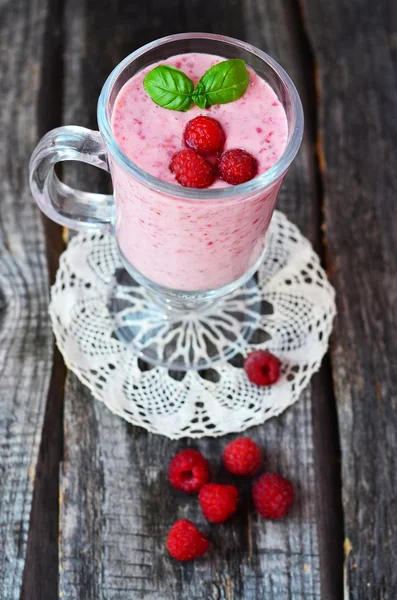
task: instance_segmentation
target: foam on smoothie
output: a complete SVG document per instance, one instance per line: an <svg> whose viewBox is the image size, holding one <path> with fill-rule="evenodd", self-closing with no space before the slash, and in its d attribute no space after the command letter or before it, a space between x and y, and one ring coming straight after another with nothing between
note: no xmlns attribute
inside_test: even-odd
<svg viewBox="0 0 397 600"><path fill-rule="evenodd" d="M226 136L225 150L233 148L241 148L249 152L258 160L259 174L268 170L281 156L287 143L288 129L285 111L272 88L251 69L249 86L243 97L234 102L214 106L209 109L201 109L194 105L188 112L172 111L159 106L148 96L143 86L143 80L146 74L159 64L168 64L183 70L196 84L202 75L213 65L225 59L214 55L192 53L174 56L161 63L154 64L138 73L125 84L118 94L112 116L112 128L117 142L126 155L135 163L149 173L167 182L177 183L169 168L170 160L175 153L184 148L183 133L188 121L199 115L208 115L218 120L224 129ZM217 178L212 187L226 187L227 183Z"/></svg>

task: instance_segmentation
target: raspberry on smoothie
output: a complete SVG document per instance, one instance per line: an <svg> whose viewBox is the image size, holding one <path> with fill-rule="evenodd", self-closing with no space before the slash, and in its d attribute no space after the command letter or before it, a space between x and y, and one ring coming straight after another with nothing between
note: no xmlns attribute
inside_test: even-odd
<svg viewBox="0 0 397 600"><path fill-rule="evenodd" d="M207 116L198 116L189 121L184 132L184 141L187 146L194 149L201 154L216 153L223 149L225 141L225 135L221 126L217 120Z"/></svg>

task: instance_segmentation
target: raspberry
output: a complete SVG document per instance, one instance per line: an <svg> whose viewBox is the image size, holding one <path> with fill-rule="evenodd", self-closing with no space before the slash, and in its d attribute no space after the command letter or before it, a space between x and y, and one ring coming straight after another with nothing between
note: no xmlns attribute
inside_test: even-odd
<svg viewBox="0 0 397 600"><path fill-rule="evenodd" d="M213 118L205 116L199 116L189 121L187 125L184 134L184 140L187 146L201 153L212 153L222 150L225 140L225 134L220 124Z"/></svg>
<svg viewBox="0 0 397 600"><path fill-rule="evenodd" d="M226 467L232 474L243 476L249 476L255 474L260 469L262 462L262 451L250 438L238 438L227 445L224 450L223 455L223 460Z"/></svg>
<svg viewBox="0 0 397 600"><path fill-rule="evenodd" d="M209 466L207 461L200 452L192 449L188 449L180 452L172 458L169 466L168 475L168 479L172 486L181 491L191 494L197 493L204 484L208 481L209 475Z"/></svg>
<svg viewBox="0 0 397 600"><path fill-rule="evenodd" d="M207 520L213 523L221 523L227 519L236 511L238 498L238 491L236 487L231 485L223 485L210 483L204 485L201 489L199 495L199 500L202 511Z"/></svg>
<svg viewBox="0 0 397 600"><path fill-rule="evenodd" d="M211 164L206 159L201 156L193 149L185 149L175 154L172 159L169 167L178 182L185 187L198 188L205 188L210 186L213 182L215 178L214 170Z"/></svg>
<svg viewBox="0 0 397 600"><path fill-rule="evenodd" d="M256 508L260 515L266 518L273 519L278 519L284 516L292 504L294 496L294 490L291 482L278 474L269 472L262 475L254 485L252 490L253 500Z"/></svg>
<svg viewBox="0 0 397 600"><path fill-rule="evenodd" d="M249 153L241 149L232 149L224 152L221 156L218 163L218 170L221 178L228 183L234 185L241 184L250 180L257 174L258 166L257 160Z"/></svg>
<svg viewBox="0 0 397 600"><path fill-rule="evenodd" d="M173 558L182 561L188 561L203 555L208 549L210 544L207 538L198 530L194 524L187 520L178 520L172 527L168 535L166 543L167 549Z"/></svg>
<svg viewBox="0 0 397 600"><path fill-rule="evenodd" d="M268 351L262 350L258 350L250 353L246 358L244 362L244 369L250 381L259 386L268 386L277 382L280 375L280 363L279 359Z"/></svg>

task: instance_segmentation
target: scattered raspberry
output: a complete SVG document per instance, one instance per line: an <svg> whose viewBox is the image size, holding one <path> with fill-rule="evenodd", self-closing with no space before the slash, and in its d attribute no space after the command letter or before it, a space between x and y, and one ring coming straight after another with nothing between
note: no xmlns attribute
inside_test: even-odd
<svg viewBox="0 0 397 600"><path fill-rule="evenodd" d="M258 350L250 353L246 358L244 362L244 369L250 381L259 386L268 386L277 382L280 375L280 363L279 359L268 351L262 350Z"/></svg>
<svg viewBox="0 0 397 600"><path fill-rule="evenodd" d="M185 149L175 154L172 159L169 167L178 182L185 187L198 188L204 188L208 187L213 183L215 176L213 167L206 159L201 156L193 149Z"/></svg>
<svg viewBox="0 0 397 600"><path fill-rule="evenodd" d="M238 438L227 445L224 450L223 455L223 460L226 467L232 474L243 476L250 476L255 474L260 469L262 462L262 452L255 442L248 438Z"/></svg>
<svg viewBox="0 0 397 600"><path fill-rule="evenodd" d="M210 544L207 538L198 530L194 524L187 520L178 520L172 527L168 535L166 543L167 549L173 558L182 561L188 561L203 555L208 549Z"/></svg>
<svg viewBox="0 0 397 600"><path fill-rule="evenodd" d="M221 178L228 183L234 185L241 184L250 180L257 174L258 167L257 160L249 153L241 149L232 149L224 152L221 156L218 163L218 170Z"/></svg>
<svg viewBox="0 0 397 600"><path fill-rule="evenodd" d="M227 519L236 511L238 498L238 491L236 487L231 485L223 485L210 483L204 485L201 489L199 495L199 500L202 511L207 520L213 523L221 523Z"/></svg>
<svg viewBox="0 0 397 600"><path fill-rule="evenodd" d="M172 486L181 491L191 494L197 493L204 484L208 481L209 475L209 466L207 461L200 452L192 449L188 449L180 452L174 456L170 463L168 473L168 479Z"/></svg>
<svg viewBox="0 0 397 600"><path fill-rule="evenodd" d="M222 150L225 140L225 135L223 130L218 121L210 117L204 116L199 116L189 121L187 125L184 134L184 140L187 146L201 153L214 153Z"/></svg>
<svg viewBox="0 0 397 600"><path fill-rule="evenodd" d="M278 519L284 516L292 504L294 496L294 490L291 482L278 474L269 472L262 475L254 485L252 490L253 500L256 508L260 515L266 518L273 519Z"/></svg>

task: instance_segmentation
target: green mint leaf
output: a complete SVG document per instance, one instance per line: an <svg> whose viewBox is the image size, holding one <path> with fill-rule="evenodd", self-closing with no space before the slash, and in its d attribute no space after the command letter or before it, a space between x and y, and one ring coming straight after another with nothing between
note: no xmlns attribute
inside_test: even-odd
<svg viewBox="0 0 397 600"><path fill-rule="evenodd" d="M219 63L211 67L201 78L193 96L194 102L201 108L209 107L213 105L228 103L238 99L246 92L249 82L249 75L244 60L240 59L230 59ZM205 97L205 106L201 106Z"/></svg>
<svg viewBox="0 0 397 600"><path fill-rule="evenodd" d="M146 91L155 103L167 109L185 112L191 108L193 102L192 97L194 86L193 82L185 73L174 67L167 65L159 65L152 70L145 76L143 84Z"/></svg>

